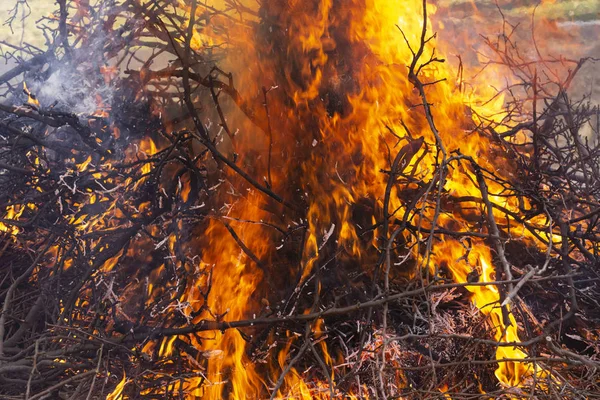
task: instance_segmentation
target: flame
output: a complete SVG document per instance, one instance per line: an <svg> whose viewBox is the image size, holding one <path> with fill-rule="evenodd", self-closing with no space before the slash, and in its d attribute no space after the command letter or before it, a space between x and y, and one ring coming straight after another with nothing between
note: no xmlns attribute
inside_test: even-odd
<svg viewBox="0 0 600 400"><path fill-rule="evenodd" d="M111 66L103 65L105 66L100 66L100 72L104 79L105 84L108 85L118 76L118 68L115 66Z"/></svg>
<svg viewBox="0 0 600 400"><path fill-rule="evenodd" d="M96 105L97 107L95 112L93 115L94 117L103 118L108 118L109 116L110 107L98 93L95 97Z"/></svg>
<svg viewBox="0 0 600 400"><path fill-rule="evenodd" d="M111 393L107 395L106 400L121 400L124 398L122 393L127 382L126 376L125 372L122 379Z"/></svg>
<svg viewBox="0 0 600 400"><path fill-rule="evenodd" d="M497 281L498 262L494 260L490 239L473 238L468 246L453 236L429 236L434 219L438 227L461 233L492 234L479 221L488 214L503 224L502 229L532 246L540 241L512 217L533 207L495 181L486 181L492 211L484 204L480 177L470 163L456 160L447 171L441 197L443 206L438 214L431 200L420 200L415 207L423 212L410 214L408 195L436 178L436 167L440 162L439 144L423 111L422 99L407 75L414 51L419 45L423 23L421 2L397 2L389 0L303 1L267 0L251 9L264 20L255 29L219 14L193 26L191 44L196 51L224 49L223 64L233 69L243 103L237 105L249 117L235 115L240 133L229 143L216 142L229 155L240 155L236 163L252 169L274 193L297 193L297 198L288 200L303 205L300 218L249 186L230 169L211 190L224 207L212 211L193 244L200 249L195 273L177 299L177 309L192 325L205 320L227 322L255 318L276 288L268 281L275 273L288 282L293 279L299 290L338 249L364 266L367 275L393 223L383 220L384 207L422 229L416 234L401 234L416 264L409 277L442 275L458 283L470 283L475 271L480 283ZM170 391L182 391L188 398L229 399L262 398L290 363L296 345L307 339L323 362L324 368L290 368L275 398L329 399L338 376L339 356L327 346L327 321L317 318L305 339L290 332L270 352L273 360L266 369L254 362L243 334L234 329L212 332L208 337L182 336L205 360L196 359L182 351L176 353L177 335L144 344L141 353L162 358L185 354L193 365L206 361L201 373L167 385ZM489 70L480 74L489 84L466 87L447 63L434 62L421 69L420 78L427 83L427 97L446 152L459 152L472 158L478 165L508 181L517 179L507 154L502 153L490 138L475 130L475 125L491 124L499 133L506 129L505 97L494 88L502 86ZM521 349L517 322L509 305L501 307L501 294L495 285L465 285L469 298L487 320L491 335L497 341L495 377L506 386L520 386L527 378L542 376L539 367L523 360L528 355ZM283 221L307 228L299 266L282 265L274 249L281 239L268 225ZM69 221L82 233L114 228L111 218L124 216L109 195L91 194L73 208L113 201L100 216L74 212ZM127 162L151 161L140 166L141 179L130 179L114 184L139 188L151 178L153 157L163 150L158 142L147 136L124 150ZM150 273L143 294L147 306L176 283L160 283L166 267L164 262ZM357 205L367 200L374 210L364 221L377 227L366 241L357 221ZM143 251L130 246L125 255L120 252L105 260L96 273L109 275L124 256L142 258ZM398 165L406 177L385 193L394 153L404 154ZM185 175L176 178L178 196L187 204L193 189L190 177ZM162 243L170 255L176 254L177 237L170 233ZM75 165L78 173L88 173L95 167L91 156ZM107 85L118 76L117 68L105 66L100 69ZM374 354L384 345L386 332L378 332L369 351ZM120 399L127 381L125 375L107 399ZM438 41L428 41L423 58L436 57ZM97 116L107 118L111 110L99 96ZM545 216L535 216L527 222L540 228L550 225ZM6 209L4 218L17 220L23 210ZM399 368L389 348L383 356L387 363ZM189 21L191 9L184 0L177 2ZM150 208L150 200L130 212L134 216ZM543 239L560 245L560 235L549 233ZM399 388L408 384L400 371L394 377ZM0 230L16 235L19 229L0 223ZM368 398L359 384L351 398ZM220 1L206 3L206 10L227 6ZM432 251L425 255L421 243L432 240ZM444 398L450 398L447 385L438 388ZM86 15L84 6L76 1L81 19ZM153 104L153 113L161 116L164 110ZM150 234L158 237L158 229L148 228ZM24 85L30 103L35 100ZM143 80L152 74L141 70ZM188 22L182 24L181 32L187 31ZM320 284L314 290L318 294L324 289ZM196 18L205 12L200 5ZM429 6L430 18L437 10ZM114 127L115 139L122 134ZM311 313L310 307L296 312Z"/></svg>
<svg viewBox="0 0 600 400"><path fill-rule="evenodd" d="M475 267L481 271L480 282L495 282L495 273L491 263L492 258L489 247L482 243L474 244L465 258L465 246L450 238L442 238L443 242L436 246L436 253L432 256L430 268L435 264L449 267L455 281L459 283L467 283L469 274ZM516 320L507 305L508 322L505 320L500 305L500 295L498 289L492 285L483 286L468 286L464 287L472 294L471 300L482 312L489 317L489 324L493 329L494 337L498 342L515 343L519 342ZM499 381L508 386L520 386L524 377L533 372L533 366L528 363L516 361L500 362L495 374ZM516 347L504 346L498 346L496 353L496 359L522 359L527 357L526 353Z"/></svg>
<svg viewBox="0 0 600 400"><path fill-rule="evenodd" d="M76 166L79 172L84 172L90 164L92 160L92 156L91 155L87 157L86 160Z"/></svg>
<svg viewBox="0 0 600 400"><path fill-rule="evenodd" d="M211 107L195 104L215 146L232 162L258 179L264 190L284 197L271 199L230 169L221 168L221 161L194 141L196 132L181 121L168 121L160 99L151 102L148 117L161 119L165 125L151 138L137 120L120 127L109 125L112 110L108 100L97 94L95 111L88 122L113 133L114 142L90 139L123 153L124 163L105 161L100 152L67 160L72 169L60 175L60 190L70 191L77 200L68 201L56 193L61 214L72 227L69 236L86 239L82 258L91 261L90 273L95 282L74 301L78 313L112 304L115 314L102 335L122 321L134 325L139 322L127 307L129 302L151 311L145 326L160 325L175 329L209 321L225 326L228 322L258 319L269 312L285 289L304 295L310 283L315 300L336 288L319 274L345 273L343 264L351 262L368 280L381 275L379 260L394 228L404 226L394 255L407 256L409 267L391 265L391 275L432 285L448 280L465 285L460 297L478 309L496 343L494 374L499 384L513 388L552 374L528 359L519 337L519 327L510 303L503 305L503 292L494 282L503 279L500 236L531 247L562 244L547 215L525 216L538 209L497 181L516 182L519 178L511 157L486 131L505 132L513 121L505 107L506 97L496 89L506 85L495 68L475 69L466 61L459 73L443 59L460 52L458 41L472 45L470 37L454 38L451 26L435 19L441 7L430 5L424 22L423 2L382 0L263 0L259 2L220 0L200 2L192 25L190 1L177 0L177 26L168 45L177 50L190 30L193 51L216 58L239 92L233 102L222 101L236 134L224 135L225 121L214 124ZM258 361L247 339L256 331L229 329L149 340L131 353L162 362L195 369L174 381L168 372L151 373L165 385L142 390L141 395L152 397L180 392L184 398L229 399L279 398L289 399L370 398L372 383L351 383L348 395L335 387L350 363L339 349L329 344L329 320L317 318L307 324L305 336L293 331L268 335L264 364ZM398 332L374 327L371 341L357 357L360 365L381 363L391 371L386 378L400 399L410 384L403 372L402 351L387 340ZM425 114L424 99L409 75L415 51L420 46L423 25L439 27L446 39L430 38L424 47L419 74L436 127ZM18 241L19 221L36 206L13 205L1 211L0 232ZM174 174L176 161L207 168L210 187L197 188L191 173ZM49 248L48 271L60 261L65 272L76 262L62 244ZM96 233L126 232L132 225L142 226L122 249ZM114 283L122 260L146 270L123 283ZM112 85L123 71L108 64L99 67L98 84ZM125 373L107 400L123 399L126 383L143 379L144 372L128 379ZM319 314L323 304L304 302L294 306L293 315ZM90 20L92 9L86 1L74 0L75 20ZM171 144L191 138L197 156L190 160ZM292 364L302 350L315 356L320 365ZM451 399L452 384L444 383L430 392ZM30 152L28 168L44 169L45 160ZM104 284L109 289L99 305L89 293ZM144 84L155 78L149 62L138 73ZM120 194L119 188L132 187L142 200L135 202ZM438 188L439 165L455 154ZM201 190L209 194L207 204L189 206ZM41 106L24 82L23 89L31 106ZM172 210L183 218L165 229ZM247 17L232 11L232 4L248 9ZM301 231L301 240L286 232L281 226ZM102 248L101 258L84 253L92 248ZM169 65L168 72L179 71L186 62ZM181 95L171 91L163 96L181 102ZM546 233L532 234L520 220ZM522 132L513 140L523 144L529 139ZM144 101L148 93L141 89L134 101ZM201 94L194 88L193 102L202 103ZM497 221L502 234L494 234L491 221ZM189 67L201 71L208 59ZM167 302L168 306L158 311L151 307ZM210 94L223 100L225 90ZM300 256L281 255L291 249ZM475 59L487 61L480 51ZM201 217L191 212L202 208ZM149 91L162 90L159 83Z"/></svg>
<svg viewBox="0 0 600 400"><path fill-rule="evenodd" d="M223 315L223 320L228 321L246 319L248 310L253 308L252 296L262 277L261 271L245 256L222 223L213 220L207 230L207 237L219 239L207 243L207 247L214 250L205 255L201 267L211 271L211 295L208 306L215 313ZM219 356L210 358L206 376L212 384L205 388L202 397L208 399L222 399L223 382L230 380L232 389L231 398L259 397L263 385L260 377L245 353L246 342L237 330L228 330L224 332L216 332L214 339L206 341L202 346L203 351ZM262 233L257 226L245 225L237 233L242 240L246 240ZM190 292L188 300L191 304L200 306L201 301L199 292ZM197 317L198 321L212 317L205 311ZM199 282L199 287L207 285ZM263 255L257 252L257 256Z"/></svg>
<svg viewBox="0 0 600 400"><path fill-rule="evenodd" d="M37 99L36 96L31 93L28 88L25 82L23 82L23 89L24 93L28 96L28 104L29 104L38 108L40 107L40 103Z"/></svg>
<svg viewBox="0 0 600 400"><path fill-rule="evenodd" d="M307 236L303 252L300 285L310 277L332 243L360 260L370 251L361 241L352 217L354 206L362 199L374 199L379 209L385 196L385 176L380 172L391 169L385 154L398 144L389 131L396 132L408 149L416 138L423 138L426 144L414 149L415 154L403 168L423 183L434 179L434 166L440 161L435 150L436 140L419 105L421 101L408 78L408 68L420 40L423 10L420 2L404 2L401 8L395 1L351 0L341 6L332 1L283 2L265 1L260 11L271 26L269 34L252 32L228 19L215 17L207 28L195 33L191 43L197 51L216 42L228 43L229 65L249 67L236 70L242 98L258 100L264 95L269 107L269 115L255 109L281 137L273 139L272 168L243 158L239 162L253 164L267 180L275 193L284 192L290 183L301 188L301 199L307 203ZM503 96L498 94L491 84L472 91L457 90L452 69L445 63L433 63L420 71L423 82L445 81L427 87L427 97L435 106L433 111L437 127L447 150L469 155L482 167L511 179L512 170L497 171L489 138L473 132L473 126L480 121L473 114L491 116L491 121L500 122L506 115ZM248 318L250 311L260 309L253 299L262 289L264 271L245 255L221 221L212 220L204 235L206 240L201 268L211 272L209 307L226 321ZM209 359L207 376L212 385L204 386L202 397L215 400L224 397L224 381L230 381L229 397L235 399L259 397L265 383L245 353L245 343L239 332L228 330L199 345L205 352L224 351L220 356ZM450 237L435 243L428 267L433 272L443 265L456 282L465 283L473 268L480 268L482 282L493 282L495 277L489 244L477 240L466 258L464 246ZM495 339L501 342L519 342L517 324L508 306L503 316L498 290L493 286L467 286L474 304L487 316ZM448 171L444 188L449 197L474 199L482 197L474 171L466 164ZM238 195L227 212L228 216L241 220L269 220L270 216L260 211L266 202L250 189L248 194ZM258 258L268 257L270 233L260 225L236 225L237 235ZM326 396L318 387L309 387L300 372L292 369L287 378L282 397L301 398ZM525 362L499 362L496 376L505 385L519 385L531 367ZM519 214L521 205L516 197L495 195L505 190L501 185L489 182L490 201ZM236 153L265 152L265 143L257 133L236 138ZM457 210L453 215L444 211L439 218L440 226L469 231L477 229ZM527 355L516 347L498 346L496 358L522 359ZM391 198L389 208L401 215L406 208L399 188ZM320 342L320 354L330 368L333 361L324 342ZM527 236L525 229L509 218L508 223L513 234ZM284 368L292 337L279 354L279 368ZM430 207L422 217L414 216L416 224L432 221L434 211ZM191 304L202 304L202 299L190 290L187 299ZM318 340L320 321L313 328L312 340ZM434 56L434 41L426 46L425 53ZM506 221L506 214L494 209L493 215ZM246 120L244 130L251 132L257 129ZM266 54L284 53L283 61ZM228 179L239 183L238 175L231 173ZM405 239L413 245L424 237ZM297 148L312 149L304 154L298 154ZM475 200L467 203L484 210ZM415 249L414 256L419 261L422 255ZM227 31L228 41L218 35ZM211 317L203 312L197 320ZM435 6L429 6L429 13L435 13ZM207 286L203 280L194 286ZM293 153L295 162L287 161Z"/></svg>
<svg viewBox="0 0 600 400"><path fill-rule="evenodd" d="M6 207L2 218L8 223L0 222L0 232L5 232L12 236L17 236L20 230L18 226L10 224L11 223L7 221L18 221L26 209L25 207L18 205L13 205Z"/></svg>
<svg viewBox="0 0 600 400"><path fill-rule="evenodd" d="M154 141L150 138L144 138L139 145L139 150L138 155L141 159L145 159L153 156L157 153L158 149ZM146 175L150 173L152 168L151 164L145 164L142 168L143 174Z"/></svg>
<svg viewBox="0 0 600 400"><path fill-rule="evenodd" d="M449 389L447 384L443 384L439 389L439 391L443 394L443 398L445 399L452 400L451 396L448 393L448 389Z"/></svg>

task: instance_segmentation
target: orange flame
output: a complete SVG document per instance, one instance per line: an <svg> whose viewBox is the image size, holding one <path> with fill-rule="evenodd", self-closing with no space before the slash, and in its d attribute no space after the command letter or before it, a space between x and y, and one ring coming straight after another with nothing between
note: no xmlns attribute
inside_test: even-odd
<svg viewBox="0 0 600 400"><path fill-rule="evenodd" d="M409 274L441 274L459 283L473 283L472 272L477 272L479 283L496 282L496 265L487 240L474 238L468 249L455 237L439 235L432 239L432 251L426 256L420 243L430 239L429 230L435 219L438 227L465 234L475 232L492 237L488 227L481 227L479 221L487 212L474 168L458 161L448 170L442 193L445 204L439 215L426 199L415 205L423 214L411 214L403 191L417 191L422 183L433 182L440 162L439 145L423 110L422 100L408 77L408 68L421 39L423 24L421 2L398 3L390 0L302 1L266 0L257 11L266 22L268 33L217 15L202 26L194 24L192 46L199 51L213 46L227 49L225 60L237 73L240 95L249 104L262 104L250 113L256 120L235 115L242 132L230 144L232 154L241 154L238 165L250 165L275 193L284 193L291 187L297 188L299 201L306 204L306 237L303 244L301 265L289 269L289 279L299 277L298 287L314 275L333 246L369 266L369 254L376 253L392 224L387 221L366 242L356 224L356 205L365 199L373 203L373 213L365 220L374 226L382 218L385 199L389 195L389 209L424 229L417 235L406 234L403 238L420 268ZM195 324L203 320L234 321L247 319L261 310L263 298L268 298L268 275L281 268L274 255L275 234L262 224L246 224L238 221L272 221L291 217L265 211L273 208L272 203L243 182L236 173L229 173L221 184L230 190L215 193L225 204L220 214L215 210L197 243L203 252L196 277L179 299L181 312ZM446 151L468 155L482 167L509 181L516 179L508 156L473 127L484 122L497 124L505 120L504 97L494 89L493 74L487 75L489 84L467 90L446 63L432 63L421 70L420 79L427 83L427 98ZM246 342L240 332L230 329L202 339L187 338L208 361L204 377L190 377L178 384L190 397L243 399L261 397L272 385L248 355ZM496 378L503 384L516 387L534 374L534 365L523 360L528 356L519 346L518 324L508 305L500 307L501 297L496 285L465 285L472 302L487 319L491 334L498 343ZM283 398L330 398L328 380L335 382L335 357L325 343L325 320L314 321L309 339L328 370L309 382L308 371L291 368L276 396ZM504 221L506 229L532 246L540 242L510 216L532 207L492 180L487 188L494 218ZM414 152L400 167L412 177L386 191L391 154L403 146ZM273 352L277 357L267 375L274 382L290 361L291 349L298 338L290 333ZM147 159L160 151L153 140L146 138L128 152L128 159ZM176 347L176 336L154 343L146 343L142 351L148 355L158 348L158 357L169 357ZM178 181L180 195L186 203L192 190L187 177ZM100 272L110 272L117 262L120 254L106 261ZM434 40L427 42L424 57L436 57ZM151 282L146 288L148 303L159 289ZM537 216L529 222L538 226L549 225L544 216ZM272 139L256 128L262 123L272 129ZM182 0L178 2L189 18L190 7ZM78 166L80 173L90 166L90 158ZM177 238L168 236L168 246L172 252ZM119 397L125 384L125 376L115 391ZM141 167L145 176L152 172L151 164ZM555 244L559 237L549 232L546 238ZM450 398L447 386L439 388L445 398ZM113 79L111 69L103 72L107 80ZM224 6L218 2L209 2L208 7Z"/></svg>
<svg viewBox="0 0 600 400"><path fill-rule="evenodd" d="M25 82L23 82L23 90L28 97L28 104L29 104L38 108L40 107L40 103L37 99L36 96L31 93L28 88Z"/></svg>
<svg viewBox="0 0 600 400"><path fill-rule="evenodd" d="M262 173L270 177L275 193L291 179L306 192L308 235L305 243L300 284L312 275L329 240L359 259L367 252L352 221L352 208L361 198L375 199L380 207L385 194L385 180L380 171L390 169L385 153L394 145L386 132L405 132L405 125L411 131L403 136L424 137L426 144L406 167L419 181L432 181L437 158L434 148L436 141L419 106L421 101L408 78L408 68L420 39L423 13L420 2L406 2L401 8L393 1L355 0L340 6L331 1L288 2L285 6L275 1L268 1L261 7L267 21L276 21L272 38L249 35L245 28L217 18L214 23L225 25L220 30L212 27L195 34L193 44L199 49L218 39L217 32L228 32L232 65L246 65L235 78L244 83L240 90L245 99L260 98L264 87L274 88L265 95L269 103L270 123L274 130L294 139L275 141L272 161L277 168ZM210 241L205 247L203 267L212 271L211 308L228 320L242 319L258 307L251 301L261 282L264 273L241 250L220 222L212 221L205 235ZM491 86L466 93L457 91L454 85L442 82L428 87L427 97L435 104L434 117L448 151L458 150L471 156L485 169L495 170L490 153L491 144L488 138L472 133L473 117L465 105L498 121L504 118L503 99ZM245 343L236 331L227 331L201 345L205 351L224 350L220 356L209 360L208 379L215 384L206 388L203 397L217 399L223 397L223 380L231 379L231 398L258 397L264 384L244 353ZM474 266L482 269L482 282L495 281L490 250L483 242L477 242L465 262L463 245L453 239L435 244L429 268L438 271L434 264L444 264L456 282L467 282L467 276ZM499 306L499 295L494 286L469 286L473 301L490 320L496 341L518 343L517 324L508 308L506 321ZM473 173L466 167L449 171L444 189L457 198L482 196ZM236 227L242 240L260 259L268 253L268 233L254 224ZM237 198L228 214L242 220L269 219L269 215L262 215L256 204L264 201L251 194ZM495 376L506 385L518 385L528 369L526 363L501 362ZM291 371L286 383L292 397L308 398L319 390L308 389L299 372ZM444 78L451 82L454 74L446 64L435 63L423 69L421 79L431 82ZM520 211L517 198L493 196L504 189L490 182L491 200L512 211ZM515 348L500 346L496 358L523 359L527 354ZM251 141L243 137L237 139L237 148L265 150L256 133ZM299 146L313 150L294 164L285 159ZM390 198L390 208L400 214L407 209L398 193ZM274 46L287 55L284 62L263 56L272 53ZM451 215L442 213L439 223L443 227L456 224ZM474 229L466 219L458 222L466 232ZM321 351L328 364L332 362L323 341ZM524 234L524 229L509 221L512 229ZM434 46L430 41L425 52L433 55ZM434 211L426 211L423 218L432 219ZM252 132L256 128L246 121L245 129ZM288 107L285 99L291 99L295 107ZM495 211L499 218L505 214Z"/></svg>

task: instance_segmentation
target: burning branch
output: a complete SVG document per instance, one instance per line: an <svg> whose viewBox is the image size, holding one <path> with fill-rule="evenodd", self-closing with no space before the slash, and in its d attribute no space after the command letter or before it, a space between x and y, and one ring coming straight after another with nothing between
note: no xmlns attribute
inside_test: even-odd
<svg viewBox="0 0 600 400"><path fill-rule="evenodd" d="M598 131L584 131L598 110L572 96L569 89L589 59L552 58L532 39L533 59L517 47L518 29L504 20L502 35L482 40L488 47L486 68L506 71L495 92L479 86L468 94L464 76L474 67L465 60L455 88L452 66L437 53L444 36L430 33L434 24L426 1L407 4L403 10L388 2L351 4L263 2L253 8L232 0L211 6L195 0L141 2L137 0L86 2L58 0L56 12L39 20L47 48L2 43L4 58L14 64L0 75L0 258L5 268L0 280L0 394L8 398L326 398L381 398L542 397L559 393L566 398L597 392L598 345L597 284L600 172ZM20 1L9 17L9 25L27 3Z"/></svg>

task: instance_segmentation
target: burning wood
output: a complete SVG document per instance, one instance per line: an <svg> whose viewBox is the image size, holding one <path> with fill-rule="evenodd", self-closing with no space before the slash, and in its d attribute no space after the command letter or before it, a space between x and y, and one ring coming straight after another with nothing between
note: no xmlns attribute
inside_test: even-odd
<svg viewBox="0 0 600 400"><path fill-rule="evenodd" d="M392 1L263 1L259 5L230 0L202 3L195 0L101 0L95 3L59 0L56 12L39 21L48 47L14 46L3 52L14 68L1 75L0 128L0 256L2 260L0 334L0 394L6 398L124 399L129 398L501 398L542 397L579 398L598 391L598 290L600 191L598 128L587 124L599 110L570 97L570 86L588 59L550 58L534 43L534 57L516 47L517 29L504 20L498 40L480 39L487 47L483 68L464 58L454 66L435 49L451 54L449 40L432 32L434 7L423 1L399 5ZM484 85L464 78L477 72L491 80L490 69L504 75Z"/></svg>

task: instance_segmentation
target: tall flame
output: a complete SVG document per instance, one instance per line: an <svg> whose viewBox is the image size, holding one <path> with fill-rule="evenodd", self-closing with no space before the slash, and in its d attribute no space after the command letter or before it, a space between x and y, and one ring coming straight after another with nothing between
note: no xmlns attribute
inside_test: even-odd
<svg viewBox="0 0 600 400"><path fill-rule="evenodd" d="M282 239L268 225L291 221L295 212L254 190L232 171L219 184L229 188L218 193L227 206L212 217L199 240L202 249L201 276L189 286L182 300L191 306L184 312L195 316L192 322L216 318L222 321L242 320L261 310L260 299L278 288L268 286L269 276L285 267L300 287L339 249L367 265L373 265L373 247L379 247L392 225L385 221L368 241L356 222L356 205L367 198L375 208L367 223L381 220L385 208L399 219L421 227L420 237L400 233L423 268L411 274L446 274L459 284L468 282L469 273L478 269L481 282L492 282L498 279L489 241L474 237L469 251L455 238L442 236L432 241L433 251L424 257L419 242L428 239L432 223L436 219L439 227L461 232L490 232L458 207L454 212L447 207L438 212L425 201L417 202L422 215L411 214L405 192L418 190L422 182L433 182L442 155L422 105L423 100L411 81L408 68L421 41L423 22L423 3L414 1L370 0L310 0L298 1L264 0L256 11L261 19L253 29L230 18L215 16L206 29L195 31L192 44L198 50L220 43L227 43L225 64L232 67L243 104L238 104L253 121L238 114L231 122L239 125L240 133L231 141L232 153L241 155L236 164L252 169L274 193L297 193L291 201L306 207L306 238L299 267L273 264L274 244ZM484 170L492 171L507 180L514 179L507 156L495 149L489 138L474 130L478 115L486 115L499 122L504 117L503 102L491 85L472 91L460 90L455 84L455 74L435 53L435 40L429 40L421 61L434 60L419 71L437 128L448 154L459 151L475 160ZM272 383L265 380L249 357L246 342L238 331L229 329L193 343L209 357L205 379L189 378L185 385L190 394L209 399L234 399L259 398ZM519 341L517 324L508 307L500 308L500 292L492 285L467 286L472 301L488 318L495 340L514 344ZM458 160L448 169L443 189L449 203L454 197L483 217L489 211L481 199L483 189L471 164ZM495 375L505 385L519 385L531 371L531 365L517 360L527 357L523 351L510 345L498 347L496 358L512 360L500 363ZM292 368L279 395L292 398L327 397L329 391L312 390L302 379L302 373ZM410 154L400 167L411 178L385 192L393 155L403 144ZM499 184L488 181L489 201L516 214L523 205ZM527 236L525 229L495 208L489 212L505 222L513 234ZM289 357L290 338L278 357L278 368L284 369ZM333 363L324 343L316 348L328 368ZM320 377L324 381L337 379L332 367ZM312 340L318 340L317 326L313 326ZM242 223L247 220L266 222L262 224ZM190 8L182 1L181 5L189 14ZM214 2L206 7L223 6Z"/></svg>

